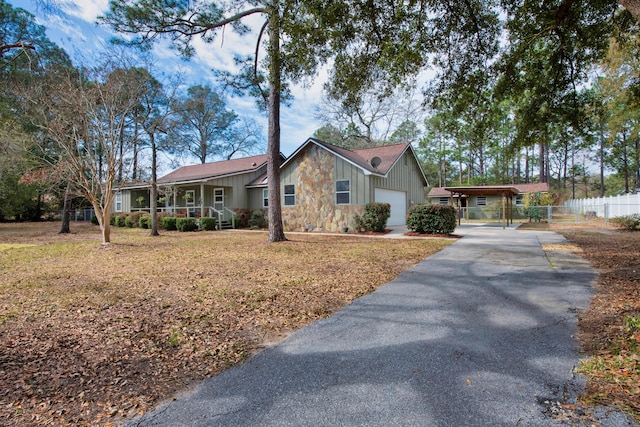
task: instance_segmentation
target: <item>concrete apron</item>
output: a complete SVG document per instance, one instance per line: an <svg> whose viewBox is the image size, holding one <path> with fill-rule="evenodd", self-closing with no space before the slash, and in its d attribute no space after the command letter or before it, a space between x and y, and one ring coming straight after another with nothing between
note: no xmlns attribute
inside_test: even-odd
<svg viewBox="0 0 640 427"><path fill-rule="evenodd" d="M362 297L329 318L315 322L246 362L202 383L194 392L180 397L144 417L131 421L128 425L205 426L509 426L542 426L559 424L548 415L561 403L574 401L584 382L572 373L579 359L576 331L576 313L588 306L596 274L587 263L568 252L542 250L542 243L564 244L564 238L551 232L525 231L499 227L461 226L455 232L466 236L410 269L369 295ZM621 421L602 425L631 425Z"/></svg>

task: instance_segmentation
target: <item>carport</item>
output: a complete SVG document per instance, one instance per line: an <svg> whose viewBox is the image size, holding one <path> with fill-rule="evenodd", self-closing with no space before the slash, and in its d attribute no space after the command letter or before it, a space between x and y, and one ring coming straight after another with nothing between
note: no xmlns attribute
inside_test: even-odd
<svg viewBox="0 0 640 427"><path fill-rule="evenodd" d="M445 187L445 190L451 192L450 200L450 204L453 205L453 200L457 195L457 207L459 213L461 206L461 198L464 197L468 199L471 196L500 196L502 201L502 217L501 219L503 228L513 223L513 197L520 193L515 186L467 186L465 187ZM466 209L466 219L469 220L469 209ZM458 221L460 225L461 216L458 213Z"/></svg>

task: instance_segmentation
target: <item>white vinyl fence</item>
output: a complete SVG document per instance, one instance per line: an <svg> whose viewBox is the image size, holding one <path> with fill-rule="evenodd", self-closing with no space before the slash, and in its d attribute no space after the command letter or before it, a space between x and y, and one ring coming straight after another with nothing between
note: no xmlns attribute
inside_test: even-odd
<svg viewBox="0 0 640 427"><path fill-rule="evenodd" d="M598 198L576 199L565 202L565 206L573 213L583 215L593 215L604 218L605 221L611 218L636 214L640 214L640 194L627 194L623 195Z"/></svg>

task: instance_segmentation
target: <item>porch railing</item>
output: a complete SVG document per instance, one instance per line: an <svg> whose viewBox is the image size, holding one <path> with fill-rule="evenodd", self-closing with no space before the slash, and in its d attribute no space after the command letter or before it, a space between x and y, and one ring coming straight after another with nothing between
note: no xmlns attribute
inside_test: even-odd
<svg viewBox="0 0 640 427"><path fill-rule="evenodd" d="M235 221L236 213L231 209L225 207L221 210L218 210L211 206L205 208L208 215L212 217L216 217L218 221L218 224L222 223L225 219L229 219L233 229L235 227ZM199 218L201 210L200 206L195 207L189 206L190 207L182 206L177 206L173 207L158 207L157 212L167 212L176 216L191 216L190 213L193 214ZM133 208L132 212L136 211L145 212L150 212L150 208Z"/></svg>
<svg viewBox="0 0 640 427"><path fill-rule="evenodd" d="M224 221L225 217L225 212L229 213L230 221L232 226L235 230L235 212L227 207L223 207L223 209L222 210L218 210L210 206L209 208L208 206L210 216L214 216L214 213L217 217L219 226Z"/></svg>

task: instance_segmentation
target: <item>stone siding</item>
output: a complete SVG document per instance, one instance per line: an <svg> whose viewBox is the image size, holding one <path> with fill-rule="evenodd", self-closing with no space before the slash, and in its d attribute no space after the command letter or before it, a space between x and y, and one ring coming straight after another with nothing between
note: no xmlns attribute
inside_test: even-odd
<svg viewBox="0 0 640 427"><path fill-rule="evenodd" d="M285 229L291 231L328 231L333 232L340 231L344 226L353 229L353 216L362 212L363 206L345 205L335 205L335 157L326 151L312 144L302 153L297 157L291 166L296 172L295 190L296 194L296 206L283 206L282 211L283 221Z"/></svg>

